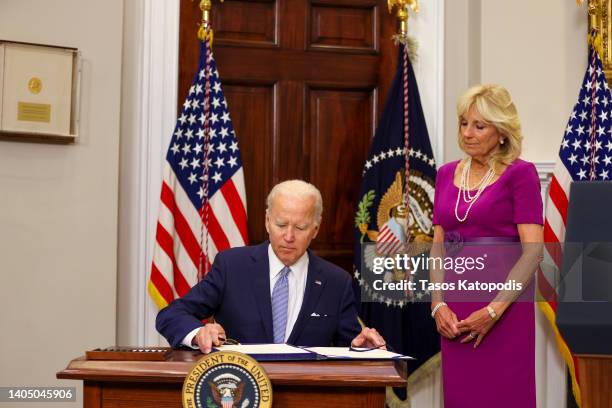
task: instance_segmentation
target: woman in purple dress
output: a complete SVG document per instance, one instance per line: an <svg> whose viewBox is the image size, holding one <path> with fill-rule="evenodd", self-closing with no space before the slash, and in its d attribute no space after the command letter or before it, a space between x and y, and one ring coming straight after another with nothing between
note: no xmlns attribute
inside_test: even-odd
<svg viewBox="0 0 612 408"><path fill-rule="evenodd" d="M497 84L472 87L458 100L459 146L468 155L464 159L446 164L439 169L436 182L433 220L434 226L434 245L431 256L458 256L445 248L459 246L463 256L470 251L477 252L470 242L492 244L504 256L491 257L484 270L472 275L450 270L432 270L430 280L447 283L463 279L514 282L512 289L495 292L489 297L455 298L440 291L432 292L432 314L442 338L442 362L445 408L464 407L535 407L535 330L533 301L518 300L519 295L528 298L533 292L532 278L541 258L541 244L543 240L543 220L539 178L534 165L520 159L522 135L517 111L507 90Z"/></svg>

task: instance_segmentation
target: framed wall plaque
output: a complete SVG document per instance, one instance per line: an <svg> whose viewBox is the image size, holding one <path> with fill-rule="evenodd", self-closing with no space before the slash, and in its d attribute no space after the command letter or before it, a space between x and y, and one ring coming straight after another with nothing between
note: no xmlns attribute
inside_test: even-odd
<svg viewBox="0 0 612 408"><path fill-rule="evenodd" d="M78 116L80 65L79 53L77 49L71 48L12 42L0 41L0 137L5 139L50 142L74 142L78 136Z"/></svg>

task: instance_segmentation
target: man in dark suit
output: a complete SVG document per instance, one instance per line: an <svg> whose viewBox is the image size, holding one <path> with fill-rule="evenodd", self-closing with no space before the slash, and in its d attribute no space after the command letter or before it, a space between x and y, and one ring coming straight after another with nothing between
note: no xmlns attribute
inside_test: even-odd
<svg viewBox="0 0 612 408"><path fill-rule="evenodd" d="M345 271L313 254L308 248L318 232L322 213L321 193L312 185L300 180L291 180L276 185L268 196L265 222L269 240L259 245L230 249L217 255L211 271L182 298L176 300L158 313L155 327L173 347L184 346L198 348L204 353L209 353L213 345L221 345L227 336L243 343L285 343L303 346L352 345L358 347L384 347L384 340L375 330L359 325L350 276ZM215 322L203 325L201 320L214 315Z"/></svg>

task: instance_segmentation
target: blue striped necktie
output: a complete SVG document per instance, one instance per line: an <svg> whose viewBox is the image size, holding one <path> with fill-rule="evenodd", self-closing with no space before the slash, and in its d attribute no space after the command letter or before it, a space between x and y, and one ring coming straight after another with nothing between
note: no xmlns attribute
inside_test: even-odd
<svg viewBox="0 0 612 408"><path fill-rule="evenodd" d="M274 286L272 294L272 303L273 325L274 343L284 343L287 320L288 306L288 275L291 270L289 267L285 266L281 271L279 276Z"/></svg>

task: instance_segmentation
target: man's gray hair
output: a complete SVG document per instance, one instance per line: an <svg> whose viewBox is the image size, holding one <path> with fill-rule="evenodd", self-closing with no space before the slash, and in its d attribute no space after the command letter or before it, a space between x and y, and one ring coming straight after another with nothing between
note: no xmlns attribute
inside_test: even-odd
<svg viewBox="0 0 612 408"><path fill-rule="evenodd" d="M316 224L320 224L322 216L323 208L322 197L320 192L314 185L302 180L296 179L284 181L275 185L267 196L266 203L266 214L270 211L274 200L278 195L282 195L302 199L315 198L314 217Z"/></svg>

